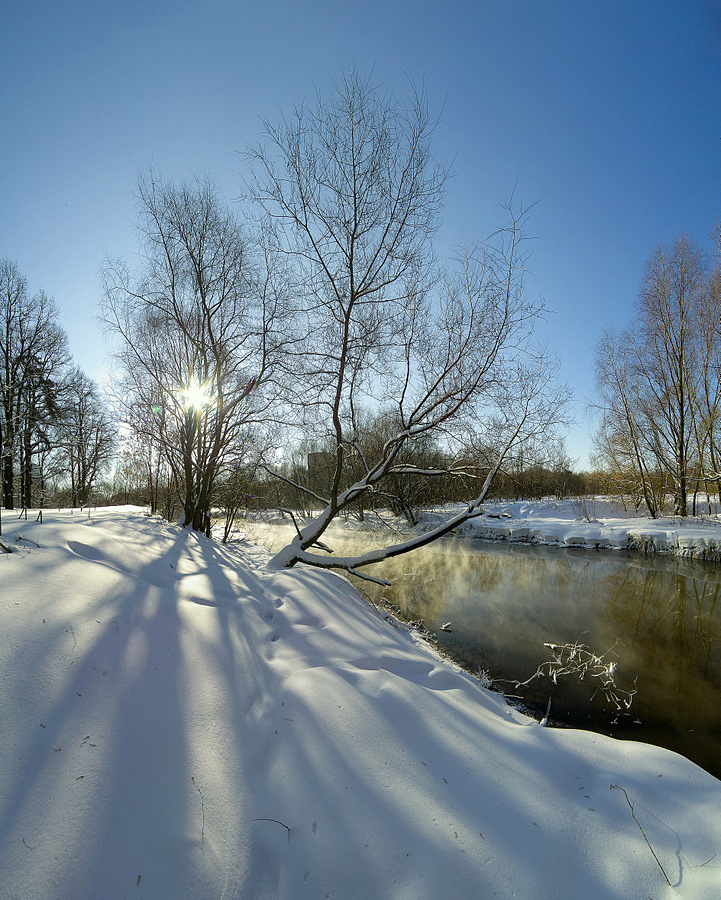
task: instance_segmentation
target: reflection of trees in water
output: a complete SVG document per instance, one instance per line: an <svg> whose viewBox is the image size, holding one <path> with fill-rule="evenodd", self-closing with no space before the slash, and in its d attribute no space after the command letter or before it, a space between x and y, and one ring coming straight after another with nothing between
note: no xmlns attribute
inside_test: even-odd
<svg viewBox="0 0 721 900"><path fill-rule="evenodd" d="M631 663L639 672L639 692L634 704L635 714L644 722L643 732L637 736L621 730L618 737L633 736L669 747L689 757L721 778L719 740L721 736L721 621L719 572L713 568L681 564L650 568L631 566L616 575L607 604L608 628L623 635Z"/></svg>
<svg viewBox="0 0 721 900"><path fill-rule="evenodd" d="M660 678L678 694L689 689L689 673L693 673L716 688L721 687L721 619L719 607L719 593L721 586L716 579L710 580L703 571L663 570L629 567L616 573L611 582L607 611L609 619L625 637L641 667Z"/></svg>

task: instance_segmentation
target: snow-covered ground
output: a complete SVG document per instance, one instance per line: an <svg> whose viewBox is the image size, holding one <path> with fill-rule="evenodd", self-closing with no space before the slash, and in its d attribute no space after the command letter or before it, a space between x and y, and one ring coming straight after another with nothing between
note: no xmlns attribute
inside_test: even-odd
<svg viewBox="0 0 721 900"><path fill-rule="evenodd" d="M0 898L204 898L574 898L720 898L721 892L721 782L678 755L662 749L585 732L543 728L440 658L416 636L382 618L339 575L309 570L266 571L266 553L251 545L227 548L127 508L84 513L45 513L45 523L3 523L5 538L18 552L0 555ZM611 544L612 526L579 522L574 528L596 528Z"/></svg>

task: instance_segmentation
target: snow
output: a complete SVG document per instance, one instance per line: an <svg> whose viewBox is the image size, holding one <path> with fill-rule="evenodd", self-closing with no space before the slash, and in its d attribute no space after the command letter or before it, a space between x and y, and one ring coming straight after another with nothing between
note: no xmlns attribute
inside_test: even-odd
<svg viewBox="0 0 721 900"><path fill-rule="evenodd" d="M464 533L488 540L551 545L601 550L632 550L650 554L669 554L685 558L721 562L721 520L714 517L688 517L685 521L673 516L652 519L642 516L627 515L620 502L607 498L591 499L581 504L576 500L517 501L485 504L484 515L465 524Z"/></svg>
<svg viewBox="0 0 721 900"><path fill-rule="evenodd" d="M541 727L441 658L415 634L380 616L338 574L308 569L268 571L266 552L250 544L228 548L127 507L81 513L45 512L44 522L4 523L4 537L18 552L0 555L0 722L0 897L5 898L403 898L719 898L721 889L721 782L671 751L585 732ZM569 537L563 529L548 517L546 536Z"/></svg>

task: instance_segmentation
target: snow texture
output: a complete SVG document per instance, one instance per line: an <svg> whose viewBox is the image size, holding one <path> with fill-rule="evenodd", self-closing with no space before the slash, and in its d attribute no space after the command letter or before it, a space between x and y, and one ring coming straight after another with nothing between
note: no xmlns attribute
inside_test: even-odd
<svg viewBox="0 0 721 900"><path fill-rule="evenodd" d="M4 520L6 538L18 551L0 555L0 773L0 898L16 898L204 898L522 898L716 898L721 897L721 782L673 752L634 742L620 742L592 733L541 727L442 659L417 636L380 617L339 575L301 568L269 572L266 552L249 545L233 550L126 507L90 513L46 512L44 524L22 522L19 542Z"/></svg>

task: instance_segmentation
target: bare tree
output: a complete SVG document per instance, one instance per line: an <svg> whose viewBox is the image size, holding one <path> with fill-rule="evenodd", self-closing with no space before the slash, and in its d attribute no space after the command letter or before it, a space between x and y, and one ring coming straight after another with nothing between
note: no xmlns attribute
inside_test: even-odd
<svg viewBox="0 0 721 900"><path fill-rule="evenodd" d="M162 180L150 171L138 181L139 229L145 259L135 273L122 262L105 263L103 318L120 343L117 359L121 375L121 415L131 428L161 449L183 494L182 525L209 533L211 504L216 480L226 465L234 464L246 443L244 432L267 421L273 398L272 371L279 340L274 330L280 315L282 298L276 291L278 280L270 278L263 252L255 252L234 215L220 200L210 180L198 178L177 184Z"/></svg>
<svg viewBox="0 0 721 900"><path fill-rule="evenodd" d="M177 506L179 489L175 482L172 471L157 439L152 439L143 431L134 431L121 442L120 463L116 470L116 479L124 483L122 490L127 495L133 497L132 503L147 504L151 513L159 513L168 520L178 513Z"/></svg>
<svg viewBox="0 0 721 900"><path fill-rule="evenodd" d="M48 449L48 428L56 414L56 390L70 359L67 349L67 337L57 321L57 310L52 299L42 291L30 296L25 278L11 260L1 260L0 265L0 455L2 462L3 500L5 508L14 508L16 468L21 472L21 502L30 504L32 464L35 455Z"/></svg>
<svg viewBox="0 0 721 900"><path fill-rule="evenodd" d="M656 519L663 500L657 496L657 479L654 480L656 462L653 456L649 457L644 437L645 424L638 403L641 388L635 363L638 351L632 331L617 332L608 328L603 334L596 349L596 373L597 399L595 406L601 413L600 427L594 439L597 456L602 463L614 472L621 493L633 495L638 492L645 502L650 516Z"/></svg>
<svg viewBox="0 0 721 900"><path fill-rule="evenodd" d="M405 105L352 70L339 81L330 97L318 97L314 106L301 106L277 127L266 124L266 141L251 151L256 173L248 189L274 227L275 246L293 262L306 325L285 358L298 389L293 399L306 433L312 428L323 445L332 447L333 469L327 493L304 489L323 508L275 558L275 565L290 566L299 563L352 570L428 543L477 513L496 474L511 446L558 423L567 392L555 385L553 365L531 342L532 325L543 308L524 297L523 227L528 211L508 204L509 223L490 240L464 250L454 275L441 272L434 259L432 241L444 195L445 170L431 162L430 141L434 127L424 94L413 92ZM392 477L448 474L446 469L421 469L402 460L405 448L433 434L448 445L476 441L496 448L495 460L468 507L442 527L397 546L351 559L335 558L320 541L329 524L340 513L380 490ZM366 456L362 440L362 410L376 405L398 425L371 457ZM361 474L348 484L348 461L361 460Z"/></svg>
<svg viewBox="0 0 721 900"><path fill-rule="evenodd" d="M693 404L696 392L694 384L698 362L696 355L695 311L705 286L704 270L700 250L682 236L670 249L658 247L648 262L637 304L637 328L642 353L637 359L640 388L639 401L646 426L646 440L659 464L672 480L676 515L687 516L687 499L693 451Z"/></svg>
<svg viewBox="0 0 721 900"><path fill-rule="evenodd" d="M77 367L69 375L62 391L61 425L57 432L66 470L70 477L72 505L83 506L89 503L92 491L100 476L110 464L115 455L117 431L102 401L96 384Z"/></svg>
<svg viewBox="0 0 721 900"><path fill-rule="evenodd" d="M719 255L709 270L706 289L700 292L695 319L695 327L698 344L698 373L695 397L696 416L694 421L695 437L702 469L702 477L707 490L721 483L721 268L721 223L715 231L714 239Z"/></svg>
<svg viewBox="0 0 721 900"><path fill-rule="evenodd" d="M55 366L52 357L54 345L51 341L44 353L35 355L26 369L21 391L18 396L18 454L20 481L20 500L23 507L33 506L33 493L42 495L44 488L44 473L46 456L56 450L57 427L62 420L62 409L60 399L64 384L57 379L60 373L54 372Z"/></svg>
<svg viewBox="0 0 721 900"><path fill-rule="evenodd" d="M683 236L668 247L659 246L647 262L636 306L636 316L626 332L606 332L597 348L597 382L603 415L597 445L600 452L617 469L631 468L639 480L651 515L655 515L662 499L654 496L653 481L663 480L673 493L675 514L687 516L689 495L703 481L719 481L717 439L721 398L718 383L719 359L717 345L721 307L716 278L703 251Z"/></svg>

